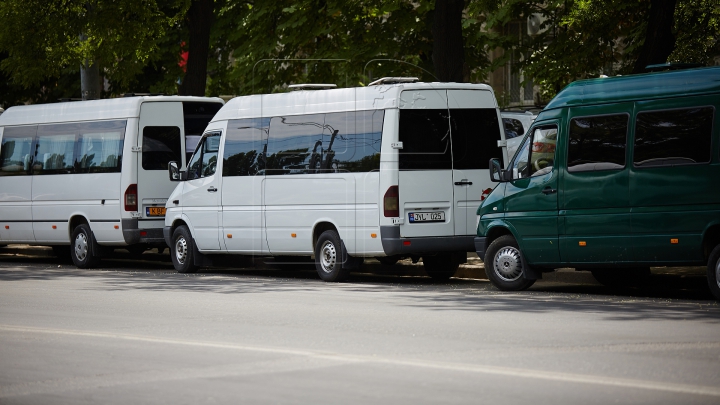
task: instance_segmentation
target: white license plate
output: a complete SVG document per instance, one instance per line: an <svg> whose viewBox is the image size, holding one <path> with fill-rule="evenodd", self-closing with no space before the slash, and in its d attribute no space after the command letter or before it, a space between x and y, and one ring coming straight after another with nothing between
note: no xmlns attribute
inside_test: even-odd
<svg viewBox="0 0 720 405"><path fill-rule="evenodd" d="M442 211L437 211L435 212L419 212L409 213L409 223L426 222L445 222L445 213Z"/></svg>

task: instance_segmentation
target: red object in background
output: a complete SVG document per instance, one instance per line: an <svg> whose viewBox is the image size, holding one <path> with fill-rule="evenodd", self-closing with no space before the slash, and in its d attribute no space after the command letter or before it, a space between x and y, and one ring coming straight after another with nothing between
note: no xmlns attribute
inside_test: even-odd
<svg viewBox="0 0 720 405"><path fill-rule="evenodd" d="M483 201L488 197L493 190L490 188L486 188L488 189L483 190L480 200Z"/></svg>
<svg viewBox="0 0 720 405"><path fill-rule="evenodd" d="M183 72L186 72L188 59L189 55L189 51L185 50L186 43L183 41L181 44L180 60L178 65L182 68Z"/></svg>

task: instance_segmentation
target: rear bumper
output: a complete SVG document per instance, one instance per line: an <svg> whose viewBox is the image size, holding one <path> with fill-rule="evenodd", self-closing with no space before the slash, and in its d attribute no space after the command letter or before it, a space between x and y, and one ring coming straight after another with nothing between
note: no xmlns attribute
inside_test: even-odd
<svg viewBox="0 0 720 405"><path fill-rule="evenodd" d="M152 244L165 244L165 240L163 236L163 228L156 228L138 229L138 219L122 219L123 238L128 245L143 243Z"/></svg>
<svg viewBox="0 0 720 405"><path fill-rule="evenodd" d="M485 261L486 241L486 237L475 237L474 240L474 244L476 253L477 253L481 260Z"/></svg>
<svg viewBox="0 0 720 405"><path fill-rule="evenodd" d="M444 252L474 252L473 235L461 236L435 237L422 237L404 238L400 236L400 228L397 226L380 226L381 242L386 256L435 253Z"/></svg>

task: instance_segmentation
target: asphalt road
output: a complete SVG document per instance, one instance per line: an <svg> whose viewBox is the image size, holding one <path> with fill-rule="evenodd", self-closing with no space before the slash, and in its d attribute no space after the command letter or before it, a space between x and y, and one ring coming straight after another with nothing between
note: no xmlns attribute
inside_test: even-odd
<svg viewBox="0 0 720 405"><path fill-rule="evenodd" d="M538 404L720 404L720 308L707 291L702 274L687 270L655 271L652 285L646 289L610 290L574 273L545 278L525 293L500 293L482 279L455 279L441 283L376 266L384 275L355 274L345 283L322 283L312 271L282 270L217 270L188 275L176 274L164 257L145 254L146 261L105 260L100 269L80 270L49 257L0 251L0 404L118 404L141 403L194 404L236 403L309 404L527 403Z"/></svg>

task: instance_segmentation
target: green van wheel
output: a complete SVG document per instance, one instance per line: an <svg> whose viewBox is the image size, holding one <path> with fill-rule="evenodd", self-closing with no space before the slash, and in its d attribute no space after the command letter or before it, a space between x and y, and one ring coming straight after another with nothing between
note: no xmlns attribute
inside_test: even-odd
<svg viewBox="0 0 720 405"><path fill-rule="evenodd" d="M492 242L488 248L485 257L485 268L487 276L494 286L503 291L519 291L527 289L534 284L535 280L529 280L524 277L524 271L527 265L516 241L511 235L503 235Z"/></svg>
<svg viewBox="0 0 720 405"><path fill-rule="evenodd" d="M708 270L707 276L709 288L717 300L720 300L720 244L713 249L710 255L708 263Z"/></svg>

